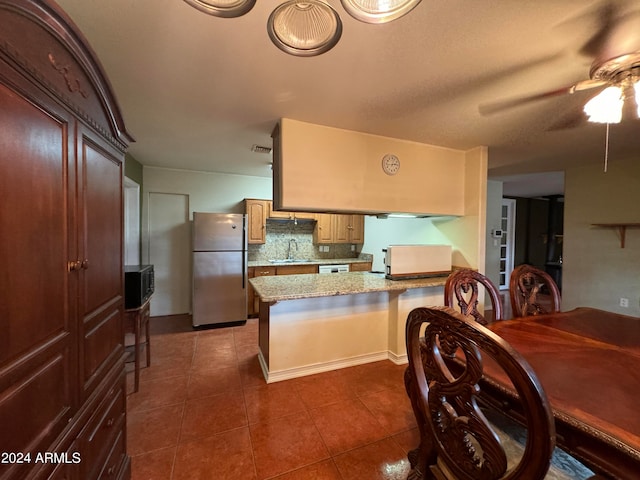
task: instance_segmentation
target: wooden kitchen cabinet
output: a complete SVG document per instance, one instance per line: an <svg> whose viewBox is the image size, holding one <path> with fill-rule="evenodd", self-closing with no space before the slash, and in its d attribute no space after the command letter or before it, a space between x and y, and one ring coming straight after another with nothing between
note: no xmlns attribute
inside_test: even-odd
<svg viewBox="0 0 640 480"><path fill-rule="evenodd" d="M4 452L47 452L80 456L81 462L62 465L40 462L0 464L0 476L3 480L33 478L107 479L130 478L130 461L125 449L126 427L123 310L123 168L126 148L132 139L126 131L107 78L83 36L56 4L45 0L0 1L0 155L0 190L5 198L0 206L0 231L11 233L0 237L4 271L12 273L0 277L0 321L4 340L0 352L0 419Z"/></svg>
<svg viewBox="0 0 640 480"><path fill-rule="evenodd" d="M364 216L355 214L350 215L336 214L334 216L334 233L335 243L364 243Z"/></svg>
<svg viewBox="0 0 640 480"><path fill-rule="evenodd" d="M333 214L317 214L316 218L317 222L313 234L313 244L329 244L333 243Z"/></svg>
<svg viewBox="0 0 640 480"><path fill-rule="evenodd" d="M285 275L314 273L318 273L318 264L312 264L310 265L278 265L270 266L248 267L248 278L252 278L262 276ZM249 281L247 293L248 311L248 317L256 316L259 312L259 299L255 294L253 287Z"/></svg>
<svg viewBox="0 0 640 480"><path fill-rule="evenodd" d="M318 265L280 265L276 267L276 275L281 275L304 274L314 274L318 273Z"/></svg>
<svg viewBox="0 0 640 480"><path fill-rule="evenodd" d="M247 217L247 240L248 244L264 244L266 241L266 221L270 213L271 202L269 200L251 199L245 199L245 210Z"/></svg>
<svg viewBox="0 0 640 480"><path fill-rule="evenodd" d="M361 271L367 272L371 271L372 267L372 262L360 262L356 263L351 263L350 266L350 272L354 272Z"/></svg>
<svg viewBox="0 0 640 480"><path fill-rule="evenodd" d="M294 220L299 219L314 220L317 218L315 213L304 212L284 211L280 211L274 210L272 202L269 202L270 205L268 218L283 219Z"/></svg>
<svg viewBox="0 0 640 480"><path fill-rule="evenodd" d="M350 232L349 243L359 244L364 243L364 216L355 214L350 216L350 226L349 228Z"/></svg>
<svg viewBox="0 0 640 480"><path fill-rule="evenodd" d="M314 243L319 244L364 243L364 216L356 214L317 214L317 226L314 231Z"/></svg>
<svg viewBox="0 0 640 480"><path fill-rule="evenodd" d="M259 312L259 298L255 294L253 287L249 281L248 284L247 292L248 312L248 317L256 316ZM269 276L276 275L276 266L262 266L260 267L248 267L248 279L261 276Z"/></svg>

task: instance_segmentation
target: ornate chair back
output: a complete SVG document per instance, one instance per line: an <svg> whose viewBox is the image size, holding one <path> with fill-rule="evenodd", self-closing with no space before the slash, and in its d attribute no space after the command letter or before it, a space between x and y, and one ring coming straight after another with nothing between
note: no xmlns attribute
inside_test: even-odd
<svg viewBox="0 0 640 480"><path fill-rule="evenodd" d="M561 300L559 289L553 279L545 272L531 265L523 264L514 269L510 277L510 285L509 287L510 299L514 317L521 317L556 312L560 310ZM549 300L541 303L540 293L545 288Z"/></svg>
<svg viewBox="0 0 640 480"><path fill-rule="evenodd" d="M554 421L546 395L530 366L509 344L488 329L448 307L416 308L409 314L406 326L406 339L409 365L405 373L405 385L420 431L420 445L408 455L412 470L407 479L414 480L425 478L467 480L525 480L542 480L549 468L555 444ZM507 471L507 454L495 431L477 405L476 399L481 393L481 379L483 375L482 355L488 355L504 370L518 394L527 425L527 439L524 452L515 466Z"/></svg>
<svg viewBox="0 0 640 480"><path fill-rule="evenodd" d="M446 306L453 307L457 304L462 314L466 316L471 316L479 323L485 325L488 323L481 313L478 310L478 284L482 284L491 299L495 321L502 320L502 303L497 288L488 278L476 271L471 269L460 269L452 272L447 279L444 291L444 302Z"/></svg>

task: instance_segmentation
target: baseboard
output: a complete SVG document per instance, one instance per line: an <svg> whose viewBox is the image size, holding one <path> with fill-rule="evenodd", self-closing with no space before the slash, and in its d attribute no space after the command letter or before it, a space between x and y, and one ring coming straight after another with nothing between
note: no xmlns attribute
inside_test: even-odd
<svg viewBox="0 0 640 480"><path fill-rule="evenodd" d="M405 354L400 356L388 351L373 353L324 363L308 365L269 373L265 360L260 350L258 357L263 374L267 383L273 383L300 377L312 375L373 362L385 360L390 360L395 364L400 365L408 363L407 355Z"/></svg>
<svg viewBox="0 0 640 480"><path fill-rule="evenodd" d="M388 359L392 362L397 365L401 365L409 363L408 362L408 358L407 354L398 355L390 351L388 353Z"/></svg>

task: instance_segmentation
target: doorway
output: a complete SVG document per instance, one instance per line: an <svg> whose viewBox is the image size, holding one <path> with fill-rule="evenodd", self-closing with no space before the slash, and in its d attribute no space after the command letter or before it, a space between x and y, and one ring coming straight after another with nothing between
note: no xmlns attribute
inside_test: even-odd
<svg viewBox="0 0 640 480"><path fill-rule="evenodd" d="M514 267L515 239L515 227L516 199L511 199L503 198L501 210L501 224L502 234L500 240L500 247L499 286L500 290L507 290L509 286L510 275Z"/></svg>
<svg viewBox="0 0 640 480"><path fill-rule="evenodd" d="M151 306L151 316L159 316L191 313L191 233L189 213L189 196L180 194L149 193L149 262L154 265L155 277L155 289Z"/></svg>
<svg viewBox="0 0 640 480"><path fill-rule="evenodd" d="M124 232L125 236L124 249L125 265L138 265L141 263L140 242L141 235L140 228L140 185L136 182L126 176L124 179Z"/></svg>

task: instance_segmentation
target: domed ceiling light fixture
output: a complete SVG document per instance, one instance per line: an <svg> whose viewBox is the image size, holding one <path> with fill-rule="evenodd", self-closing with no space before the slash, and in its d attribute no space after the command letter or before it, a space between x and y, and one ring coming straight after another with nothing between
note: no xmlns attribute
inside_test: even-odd
<svg viewBox="0 0 640 480"><path fill-rule="evenodd" d="M324 53L336 45L342 35L342 23L336 11L328 4L319 0L308 0L304 1L290 0L277 7L271 14L267 23L267 31L273 43L279 48L287 53L298 56L314 56Z"/></svg>
<svg viewBox="0 0 640 480"><path fill-rule="evenodd" d="M349 14L362 22L375 24L388 22L398 18L406 14L418 5L421 0L341 0L342 5Z"/></svg>
<svg viewBox="0 0 640 480"><path fill-rule="evenodd" d="M256 2L256 0L184 0L184 1L202 12L215 16L227 18L231 18L238 17L243 15L252 9Z"/></svg>
<svg viewBox="0 0 640 480"><path fill-rule="evenodd" d="M324 0L289 0L282 3L273 10L267 22L267 31L272 42L282 51L295 56L307 57L319 55L328 51L338 43L342 33L342 22L337 12ZM421 0L341 0L342 5L351 16L362 22L373 24L385 23L403 16L419 4ZM183 0L188 4L203 12L214 16L230 18L244 15L252 9L257 0Z"/></svg>

